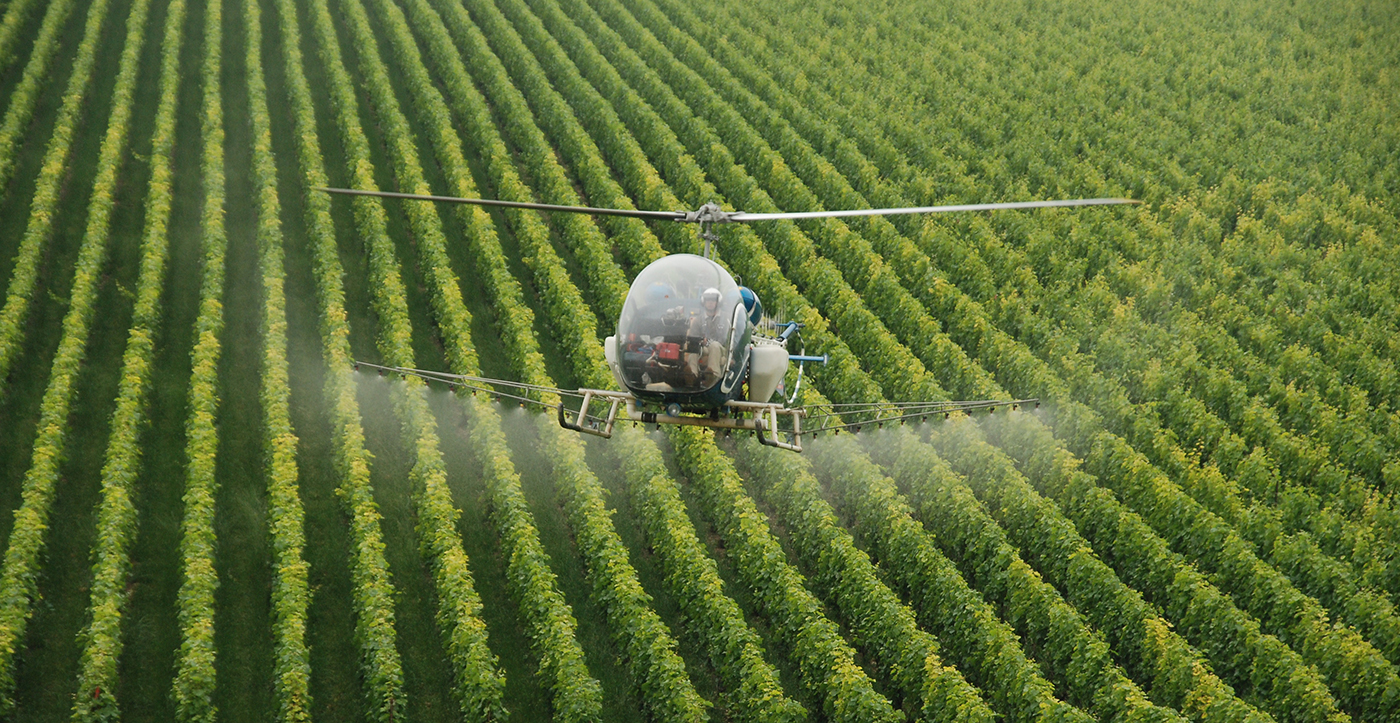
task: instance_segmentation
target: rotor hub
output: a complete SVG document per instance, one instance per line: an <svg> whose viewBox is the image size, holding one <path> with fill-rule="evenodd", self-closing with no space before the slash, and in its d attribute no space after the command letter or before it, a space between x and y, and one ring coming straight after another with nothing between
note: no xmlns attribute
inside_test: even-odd
<svg viewBox="0 0 1400 723"><path fill-rule="evenodd" d="M687 212L684 219L685 222L702 224L727 223L731 221L730 213L723 210L718 204L711 202L703 205L695 211Z"/></svg>

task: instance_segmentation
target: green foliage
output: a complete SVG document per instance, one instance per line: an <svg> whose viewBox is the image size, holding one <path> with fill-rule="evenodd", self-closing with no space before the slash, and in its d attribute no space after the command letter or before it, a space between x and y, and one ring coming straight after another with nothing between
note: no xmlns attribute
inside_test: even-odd
<svg viewBox="0 0 1400 723"><path fill-rule="evenodd" d="M340 264L328 200L324 194L312 194L306 195L306 224L311 238L324 364L327 370L324 393L333 418L336 469L342 479L338 493L346 507L352 543L351 568L356 616L356 637L373 717L382 719L399 713L404 703L401 662L395 643L393 590L380 527L380 517L369 482L370 455L365 445L353 376ZM276 5L282 38L283 58L296 132L298 167L307 186L326 186L327 181L308 84L300 51L301 37L294 3L279 0Z"/></svg>
<svg viewBox="0 0 1400 723"><path fill-rule="evenodd" d="M126 596L129 548L136 531L136 513L132 487L141 465L139 434L145 413L165 265L167 241L165 233L170 190L168 184L153 184L147 200L149 219L143 238L142 260L136 303L122 363L122 376L102 473L102 499L98 513L88 627L82 635L83 647L74 706L74 720L106 720L116 715L117 664L123 646L120 627ZM127 145L134 91L149 7L149 0L141 0L132 6L113 96L113 106L100 156L93 198L108 198L113 194ZM109 205L92 205L86 233L103 239L110 233ZM169 122L162 129L173 131L173 103L179 77L173 73L160 79ZM157 139L158 160L167 161L172 132ZM166 40L179 48L179 25L167 26Z"/></svg>
<svg viewBox="0 0 1400 723"><path fill-rule="evenodd" d="M774 455L750 438L737 443L738 460L746 466L752 483L775 510L811 574L810 580L840 613L857 646L863 648L904 699L901 707L907 714L918 710L929 721L992 721L993 710L957 670L943 665L935 637L919 628L914 613L879 577L868 555L857 548L850 533L842 529L815 476L815 468L839 463L840 454L819 456L811 462L794 455ZM1000 658L996 666L965 665L970 670L982 675L997 708L1013 720L1089 721L1091 717L1054 698L1053 688L1021 652L1011 630L1002 628L1000 638L984 647L997 650L988 656ZM960 616L976 605L959 606ZM954 571L952 586L962 582ZM963 591L976 598L963 584Z"/></svg>
<svg viewBox="0 0 1400 723"><path fill-rule="evenodd" d="M1124 580L1162 610L1189 641L1206 654L1220 675L1247 699L1255 699L1278 720L1341 720L1345 719L1316 669L1306 664L1300 655L1274 637L1260 632L1259 622L1249 617L1179 556L1172 554L1141 518L1128 510L1105 490L1095 487L1093 477L1076 469L1071 456L1055 448L1044 429L1022 415L1004 415L997 422L1007 425L999 443L1010 444L1004 433L1015 430L1041 445L1028 451L1055 460L1054 476L1032 476L1041 486L1034 490L1015 468L1011 460L983 441L974 425L961 422L935 435L935 445L969 481L993 513L1003 517L1004 528L1016 529L1039 518L1053 525L1038 541L1062 539L1074 547L1088 547L1066 533L1075 529ZM1072 557L1045 555L1069 575L1082 563ZM1063 513L1053 514L1054 507L1043 502L1038 491L1055 499Z"/></svg>
<svg viewBox="0 0 1400 723"><path fill-rule="evenodd" d="M916 527L900 521L900 537L882 531L876 540L889 560L909 560L906 587L928 598L922 609L929 615L950 615L953 626L967 626L955 612L968 603L943 597L955 593L928 546L934 542L965 571L966 577L992 593L1008 619L1027 621L1030 641L1063 670L1074 697L1090 701L1106 720L1153 713L1142 709L1140 694L1106 656L1098 635L1104 635L1115 660L1121 661L1125 671L1148 687L1157 702L1180 710L1195 721L1271 720L1245 703L1211 671L1203 657L1093 553L1089 545L1053 505L1027 486L1009 486L986 507L961 478L929 446L917 444L900 432L877 434L868 444L877 459L910 493L910 503L928 528L940 532L923 541ZM858 520L898 519L909 511L887 484L855 488L839 477L835 480L846 504L854 506ZM1046 585L1044 579L1063 591L1064 599Z"/></svg>
<svg viewBox="0 0 1400 723"><path fill-rule="evenodd" d="M16 163L15 154L32 117L43 83L49 80L50 64L59 47L59 36L73 8L73 0L49 3L19 83L10 95L10 102L0 126L0 189L7 187ZM14 42L24 11L25 2L19 2L8 6L4 20L0 22L0 64L6 64L3 45ZM45 162L44 167L49 167L51 163Z"/></svg>
<svg viewBox="0 0 1400 723"><path fill-rule="evenodd" d="M220 338L224 325L222 302L224 290L227 239L224 224L225 183L224 170L225 132L222 113L222 1L213 0L206 8L201 79L200 127L202 144L201 167L204 196L202 211L202 272L199 313L195 323L195 337L186 424L186 449L185 512L181 526L182 581L178 597L181 637L173 694L181 721L214 721L217 713L213 700L215 685L215 593L219 582L214 561L216 542L214 519L217 491L215 464L218 448L217 412L219 403L218 365L222 351Z"/></svg>
<svg viewBox="0 0 1400 723"><path fill-rule="evenodd" d="M668 428L678 465L689 476L702 501L704 513L712 520L724 541L725 549L778 637L792 652L804 683L822 703L823 712L829 719L839 721L896 721L901 719L888 700L875 691L867 674L854 660L855 650L841 638L837 625L821 613L822 603L804 586L801 574L787 560L779 542L769 530L766 518L743 491L742 482L733 462L718 453L708 432L690 427Z"/></svg>
<svg viewBox="0 0 1400 723"><path fill-rule="evenodd" d="M258 218L257 234L263 294L263 362L261 391L268 484L269 533L274 553L274 579L272 597L275 644L273 678L278 700L278 718L283 721L307 721L311 719L310 654L306 639L307 613L311 595L308 583L308 565L304 557L304 513L298 490L297 441L290 418L283 249L275 163L272 151L269 111L262 65L261 11L256 0L244 0L248 94L253 146L253 170Z"/></svg>
<svg viewBox="0 0 1400 723"><path fill-rule="evenodd" d="M37 280L43 251L53 233L54 213L61 194L74 132L81 119L81 108L93 75L101 29L108 10L108 0L98 0L88 11L83 36L59 113L45 152L30 209L29 219L16 258L4 305L0 309L0 393L22 344L29 304ZM57 48L58 34L72 7L71 0L60 0L49 8L32 58L0 129L0 187L6 185L13 170L15 147L32 114L42 84L47 78L48 64ZM94 197L91 204L110 212L110 197Z"/></svg>
<svg viewBox="0 0 1400 723"><path fill-rule="evenodd" d="M34 5L34 0L21 0L6 5L4 17L0 21L0 70L5 69L14 59L14 46L19 38L19 30L28 17Z"/></svg>
<svg viewBox="0 0 1400 723"><path fill-rule="evenodd" d="M67 423L73 399L75 380L83 364L102 269L106 256L107 220L111 202L109 186L105 196L96 197L78 257L62 334L39 411L38 429L29 468L22 483L21 506L16 510L0 576L0 714L13 707L15 654L23 643L25 630L33 609L47 531L47 520L63 459ZM101 0L90 10L72 77L46 155L24 239L4 308L0 312L0 380L18 348L24 315L37 273L38 253L52 230L52 216L84 92L90 81L100 32L108 8L106 0ZM108 171L115 176L115 164Z"/></svg>

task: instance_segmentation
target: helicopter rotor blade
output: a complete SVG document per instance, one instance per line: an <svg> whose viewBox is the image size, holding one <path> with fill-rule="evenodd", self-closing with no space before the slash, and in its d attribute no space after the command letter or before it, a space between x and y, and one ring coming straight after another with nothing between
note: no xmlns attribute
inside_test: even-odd
<svg viewBox="0 0 1400 723"><path fill-rule="evenodd" d="M352 196L365 196L538 210L628 217L641 219L699 223L719 223L875 216L908 214L1094 206L1129 204L1134 205L1143 203L1137 200L1118 198L1102 198L1012 202L870 209L857 209L778 213L754 213L739 211L727 212L712 204L707 204L696 212L600 208L433 195L343 188L316 187L312 190Z"/></svg>
<svg viewBox="0 0 1400 723"><path fill-rule="evenodd" d="M490 199L475 199L456 197L354 189L315 187L314 190L337 194L356 196L367 196L489 206L602 215L630 217L644 219L682 221L686 219L686 212L673 212L599 208L509 201Z"/></svg>
<svg viewBox="0 0 1400 723"><path fill-rule="evenodd" d="M1127 204L1142 204L1138 200L1115 198L1096 198L1092 199L1082 199L972 204L875 209L857 209L826 211L779 213L762 213L732 212L727 214L726 221L737 222L811 219L927 213L939 213L971 211L1093 206Z"/></svg>

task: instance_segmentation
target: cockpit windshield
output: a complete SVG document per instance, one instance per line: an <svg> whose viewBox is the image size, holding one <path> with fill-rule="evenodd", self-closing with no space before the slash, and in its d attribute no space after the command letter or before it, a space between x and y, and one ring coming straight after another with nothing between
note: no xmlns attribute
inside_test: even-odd
<svg viewBox="0 0 1400 723"><path fill-rule="evenodd" d="M727 271L712 261L695 255L677 254L661 258L642 271L634 281L617 326L617 359L627 386L639 391L688 393L705 391L715 386L725 375L735 346L740 342L747 325L738 285Z"/></svg>

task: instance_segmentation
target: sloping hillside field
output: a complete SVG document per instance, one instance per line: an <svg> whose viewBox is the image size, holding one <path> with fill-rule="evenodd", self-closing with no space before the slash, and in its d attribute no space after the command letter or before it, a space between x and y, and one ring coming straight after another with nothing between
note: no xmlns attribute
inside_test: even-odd
<svg viewBox="0 0 1400 723"><path fill-rule="evenodd" d="M1400 721L1400 20L1392 2L938 0L7 0L0 14L0 714L16 721L842 721L985 723ZM1136 198L1142 205L723 225L714 255L777 316L802 322L806 353L830 356L802 379L805 403L1039 398L1041 404L807 438L801 455L698 427L621 425L610 441L576 434L510 401L357 370L356 360L571 388L615 386L602 354L636 272L667 253L700 253L694 225L329 195L320 186L647 210L805 211L1101 197Z"/></svg>

